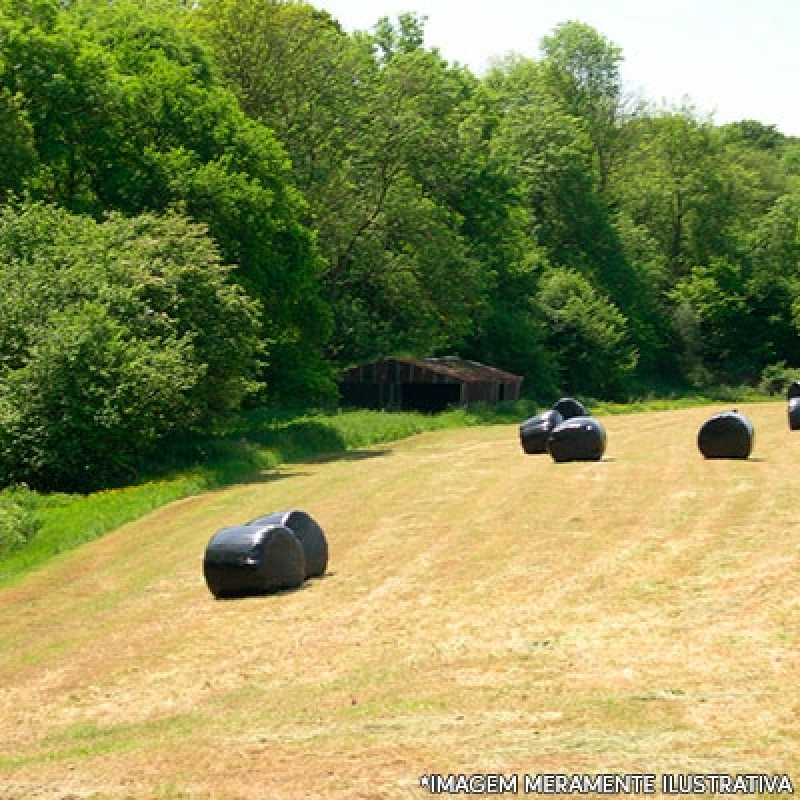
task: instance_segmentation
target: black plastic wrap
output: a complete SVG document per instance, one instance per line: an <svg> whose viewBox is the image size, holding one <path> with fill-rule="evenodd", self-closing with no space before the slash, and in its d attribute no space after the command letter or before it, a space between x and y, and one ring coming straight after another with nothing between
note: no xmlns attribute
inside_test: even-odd
<svg viewBox="0 0 800 800"><path fill-rule="evenodd" d="M711 417L702 425L698 433L697 444L703 456L708 459L747 459L751 453L754 443L755 432L752 423L743 415L735 410L730 412L722 412Z"/></svg>
<svg viewBox="0 0 800 800"><path fill-rule="evenodd" d="M540 413L526 420L520 425L519 434L522 448L526 454L534 454L547 453L547 440L550 434L563 420L562 414L555 410L549 410Z"/></svg>
<svg viewBox="0 0 800 800"><path fill-rule="evenodd" d="M800 396L797 396L790 399L788 403L788 417L789 427L791 431L800 430Z"/></svg>
<svg viewBox="0 0 800 800"><path fill-rule="evenodd" d="M548 451L555 462L586 461L600 461L605 453L607 439L606 432L602 424L595 418L588 416L581 416L568 419L559 424L548 437L547 444Z"/></svg>
<svg viewBox="0 0 800 800"><path fill-rule="evenodd" d="M316 577L325 574L328 562L328 545L326 537L322 529L313 517L306 512L298 509L274 511L250 521L248 525L261 525L266 524L283 525L293 532L299 541L303 549L306 562L306 577Z"/></svg>
<svg viewBox="0 0 800 800"><path fill-rule="evenodd" d="M208 588L216 598L264 594L284 589L296 588L303 583L306 573L305 556L300 541L288 527L275 524L227 527L216 532L207 545L203 565L204 574Z"/></svg>
<svg viewBox="0 0 800 800"><path fill-rule="evenodd" d="M570 397L563 397L553 405L553 409L561 414L563 420L567 420L578 417L586 417L590 416L588 409L579 401Z"/></svg>

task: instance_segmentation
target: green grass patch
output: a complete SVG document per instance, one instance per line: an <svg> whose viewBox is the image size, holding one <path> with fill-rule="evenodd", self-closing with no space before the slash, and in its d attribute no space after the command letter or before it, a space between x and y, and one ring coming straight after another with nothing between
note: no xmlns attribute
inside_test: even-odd
<svg viewBox="0 0 800 800"><path fill-rule="evenodd" d="M749 387L719 387L700 394L676 394L665 397L646 397L634 399L626 403L618 403L588 400L588 405L594 415L614 415L683 409L723 403L732 405L759 402L774 402L777 398Z"/></svg>
<svg viewBox="0 0 800 800"><path fill-rule="evenodd" d="M154 736L164 745L172 739L180 739L196 727L200 718L196 711L183 714L148 721L126 724L102 725L92 722L81 722L70 725L58 732L41 739L40 746L23 756L10 758L0 756L0 768L11 769L33 765L67 761L79 758L101 758L108 755L148 749Z"/></svg>
<svg viewBox="0 0 800 800"><path fill-rule="evenodd" d="M89 495L41 494L17 486L0 492L0 586L6 585L55 556L98 537L171 502L217 488L233 485L284 464L330 457L409 437L423 432L492 424L515 424L543 409L533 401L522 400L495 406L453 410L437 414L357 410L328 412L253 410L238 415L215 435L189 441L167 442L147 477L133 486L104 490ZM774 399L748 390L722 389L709 394L640 399L627 404L603 403L580 397L595 415L677 409L720 402L749 402Z"/></svg>

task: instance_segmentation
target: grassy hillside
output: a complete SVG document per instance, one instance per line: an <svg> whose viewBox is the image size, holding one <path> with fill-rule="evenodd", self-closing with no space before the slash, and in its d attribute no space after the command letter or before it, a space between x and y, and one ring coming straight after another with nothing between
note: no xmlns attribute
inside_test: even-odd
<svg viewBox="0 0 800 800"><path fill-rule="evenodd" d="M421 432L487 424L517 423L538 410L533 400L522 400L497 406L455 410L433 415L410 412L392 412L358 410L327 412L250 411L233 418L228 428L208 437L165 444L150 468L151 477L139 480L131 485L82 495L53 494L42 495L19 486L0 491L0 586L6 585L59 553L65 552L175 500L249 480L284 463L296 463L315 458L334 458L371 445L396 441ZM630 413L656 409L697 406L712 401L707 397L689 396L619 405L594 403L590 407L597 413ZM746 393L723 388L715 393L716 400L734 397L740 401Z"/></svg>
<svg viewBox="0 0 800 800"><path fill-rule="evenodd" d="M609 436L606 457L599 463L555 464L546 456L523 456L514 425L426 433L393 445L364 449L339 460L288 465L243 485L181 500L61 557L0 592L0 719L0 795L4 798L349 798L410 798L430 796L417 785L422 773L788 773L800 785L800 674L796 465L800 456L800 434L789 432L783 402L740 406L756 426L756 450L747 462L704 461L695 447L696 430L715 407L602 418ZM331 556L328 574L293 592L233 601L213 601L202 579L201 556L214 530L286 506L303 508L316 516L328 534Z"/></svg>
<svg viewBox="0 0 800 800"><path fill-rule="evenodd" d="M373 444L395 441L426 430L448 429L490 422L507 422L524 417L531 407L522 402L501 408L452 411L436 415L358 411L326 413L304 413L255 411L240 415L228 429L206 438L167 444L152 467L155 478L142 480L133 485L81 495L54 494L43 495L16 487L0 494L0 587L47 560L175 500L248 480L285 463L294 463L316 457L335 457Z"/></svg>

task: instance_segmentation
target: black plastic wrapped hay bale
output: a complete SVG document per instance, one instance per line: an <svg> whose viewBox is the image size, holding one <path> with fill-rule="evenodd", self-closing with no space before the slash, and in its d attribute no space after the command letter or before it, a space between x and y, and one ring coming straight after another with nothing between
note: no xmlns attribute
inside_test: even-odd
<svg viewBox="0 0 800 800"><path fill-rule="evenodd" d="M249 525L275 524L284 526L291 530L299 541L304 552L306 563L306 578L324 575L328 561L328 546L325 534L320 526L313 517L304 511L295 509L272 512L251 521Z"/></svg>
<svg viewBox="0 0 800 800"><path fill-rule="evenodd" d="M548 410L534 416L521 423L519 430L520 441L524 452L528 454L538 454L547 452L547 440L551 432L563 421L563 417L558 411Z"/></svg>
<svg viewBox="0 0 800 800"><path fill-rule="evenodd" d="M800 430L800 396L789 399L788 407L788 417L789 427L791 431Z"/></svg>
<svg viewBox="0 0 800 800"><path fill-rule="evenodd" d="M563 420L567 420L578 417L586 417L590 416L588 409L579 401L570 397L565 397L560 399L553 405L553 409L562 415Z"/></svg>
<svg viewBox="0 0 800 800"><path fill-rule="evenodd" d="M747 459L752 451L754 440L754 429L750 420L735 410L730 412L722 412L711 417L702 425L698 433L697 442L699 448L704 457L708 459Z"/></svg>
<svg viewBox="0 0 800 800"><path fill-rule="evenodd" d="M800 381L792 381L789 385L787 391L787 399L790 400L800 397Z"/></svg>
<svg viewBox="0 0 800 800"><path fill-rule="evenodd" d="M216 532L207 545L203 565L204 574L208 588L216 598L264 594L283 589L296 588L303 583L306 573L305 556L300 542L289 528L275 524L227 527Z"/></svg>
<svg viewBox="0 0 800 800"><path fill-rule="evenodd" d="M580 416L565 420L554 429L547 440L547 448L554 461L560 463L574 461L598 461L602 459L605 451L607 438L605 429L597 419L589 416Z"/></svg>

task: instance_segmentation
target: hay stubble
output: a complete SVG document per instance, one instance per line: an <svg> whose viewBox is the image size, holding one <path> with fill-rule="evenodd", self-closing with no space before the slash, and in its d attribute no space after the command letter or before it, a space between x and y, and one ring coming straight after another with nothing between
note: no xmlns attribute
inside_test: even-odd
<svg viewBox="0 0 800 800"><path fill-rule="evenodd" d="M756 428L756 447L749 461L703 461L696 449L695 432L710 409L603 418L609 444L602 462L555 464L546 456L524 456L513 426L425 434L359 459L300 465L268 480L179 502L57 560L12 588L0 591L0 797L43 796L265 798L420 798L417 779L422 772L790 772L800 784L797 558L797 474L800 439L787 430L783 405L765 404L746 408ZM295 592L234 601L213 601L204 584L200 564L205 544L216 529L288 506L305 509L322 524L331 546L328 574Z"/></svg>

